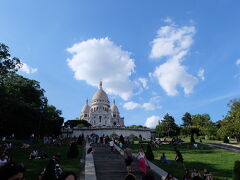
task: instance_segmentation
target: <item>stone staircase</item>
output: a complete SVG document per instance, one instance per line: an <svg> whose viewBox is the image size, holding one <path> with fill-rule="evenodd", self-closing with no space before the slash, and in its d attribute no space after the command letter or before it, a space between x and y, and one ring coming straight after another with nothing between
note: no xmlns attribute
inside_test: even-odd
<svg viewBox="0 0 240 180"><path fill-rule="evenodd" d="M111 152L110 147L105 145L103 146L98 145L94 145L96 150L93 156L95 165L96 173L97 180L124 180L124 179L127 174L126 167L125 168L124 158L123 158L118 151ZM132 164L132 174L134 174L135 175L137 180L141 180L142 178L142 174L139 170L138 167L138 163L136 159L135 158ZM160 178L156 178L156 180L158 179Z"/></svg>

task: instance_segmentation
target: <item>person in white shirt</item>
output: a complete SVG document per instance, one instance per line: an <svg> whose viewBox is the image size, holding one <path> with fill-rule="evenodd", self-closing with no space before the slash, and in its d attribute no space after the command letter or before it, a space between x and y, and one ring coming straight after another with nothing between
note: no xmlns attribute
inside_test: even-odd
<svg viewBox="0 0 240 180"><path fill-rule="evenodd" d="M113 151L114 145L114 141L112 139L109 143L111 150L112 151Z"/></svg>

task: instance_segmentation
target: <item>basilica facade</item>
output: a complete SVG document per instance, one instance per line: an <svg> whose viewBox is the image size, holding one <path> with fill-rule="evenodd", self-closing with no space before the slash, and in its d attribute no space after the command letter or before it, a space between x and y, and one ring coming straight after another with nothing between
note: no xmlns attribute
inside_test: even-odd
<svg viewBox="0 0 240 180"><path fill-rule="evenodd" d="M103 89L102 86L102 82L100 81L99 89L96 91L92 98L92 101L90 107L88 104L88 100L86 100L86 103L82 109L79 119L83 119L88 121L92 126L93 127L124 127L124 118L119 116L120 115L119 111L115 103L115 100L113 100L112 106L110 106L110 102L106 93Z"/></svg>

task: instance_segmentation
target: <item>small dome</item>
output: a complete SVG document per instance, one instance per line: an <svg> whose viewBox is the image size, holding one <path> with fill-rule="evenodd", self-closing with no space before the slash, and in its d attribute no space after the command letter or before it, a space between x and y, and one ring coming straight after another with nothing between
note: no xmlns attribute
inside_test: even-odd
<svg viewBox="0 0 240 180"><path fill-rule="evenodd" d="M88 100L87 98L86 103L82 109L82 113L88 113L90 109L90 106L88 104Z"/></svg>
<svg viewBox="0 0 240 180"><path fill-rule="evenodd" d="M115 100L113 100L113 104L110 109L111 109L111 111L115 113L119 113L119 111L116 105L115 104Z"/></svg>
<svg viewBox="0 0 240 180"><path fill-rule="evenodd" d="M93 95L92 99L92 103L94 103L95 100L107 102L108 103L109 102L108 97L104 90L102 88L102 83L100 80L100 89Z"/></svg>

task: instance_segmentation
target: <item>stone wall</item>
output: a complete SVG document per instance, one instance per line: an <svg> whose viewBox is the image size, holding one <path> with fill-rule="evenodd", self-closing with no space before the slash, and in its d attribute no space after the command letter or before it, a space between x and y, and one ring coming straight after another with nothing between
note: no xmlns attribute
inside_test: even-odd
<svg viewBox="0 0 240 180"><path fill-rule="evenodd" d="M88 135L95 134L99 136L102 136L104 133L105 137L107 135L109 136L113 134L116 134L120 136L120 135L127 136L133 135L139 137L140 134L143 138L149 139L150 137L151 139L151 130L147 128L135 128L117 127L99 127L101 128L94 127L86 128L82 127L84 128L74 128L70 131L68 132L70 137L77 137L82 134L84 134L85 138ZM63 135L65 134L66 136L66 133L63 133ZM65 132L64 130L61 132Z"/></svg>

